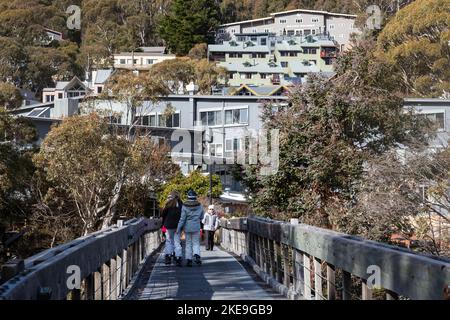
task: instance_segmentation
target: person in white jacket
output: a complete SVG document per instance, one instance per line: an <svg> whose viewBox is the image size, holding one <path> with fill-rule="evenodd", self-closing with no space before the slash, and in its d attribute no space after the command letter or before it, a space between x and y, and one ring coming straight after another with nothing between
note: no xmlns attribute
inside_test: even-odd
<svg viewBox="0 0 450 320"><path fill-rule="evenodd" d="M219 219L215 211L214 205L210 205L207 212L204 216L203 221L202 219L203 226L204 224L203 229L205 231L207 238L206 246L206 250L208 250L213 251L214 243L214 235L219 226Z"/></svg>

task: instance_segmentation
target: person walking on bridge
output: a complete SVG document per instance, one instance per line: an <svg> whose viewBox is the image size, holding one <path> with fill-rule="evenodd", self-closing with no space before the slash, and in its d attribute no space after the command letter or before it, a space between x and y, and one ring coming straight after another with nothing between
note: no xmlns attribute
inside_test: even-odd
<svg viewBox="0 0 450 320"><path fill-rule="evenodd" d="M197 195L194 191L190 190L187 195L188 196L188 200L184 202L181 212L181 217L178 225L177 232L178 236L184 230L186 239L185 256L187 262L187 266L191 267L193 256L196 263L200 265L201 264L200 249L200 232L201 226L200 224L204 216L204 212L202 206L197 200ZM181 266L181 254L176 253L177 255L177 265Z"/></svg>
<svg viewBox="0 0 450 320"><path fill-rule="evenodd" d="M166 242L164 251L165 257L165 264L170 266L173 253L178 251L181 256L181 245L179 236L176 236L176 232L177 228L181 215L181 209L183 204L179 196L178 192L172 191L169 195L166 203L164 208L162 212L162 225L167 229L166 234Z"/></svg>
<svg viewBox="0 0 450 320"><path fill-rule="evenodd" d="M219 225L219 219L217 215L216 214L214 205L209 205L208 210L208 211L204 216L202 222L204 226L203 228L206 234L207 241L206 246L206 250L214 251L213 250L214 244L214 239L215 231L218 229Z"/></svg>

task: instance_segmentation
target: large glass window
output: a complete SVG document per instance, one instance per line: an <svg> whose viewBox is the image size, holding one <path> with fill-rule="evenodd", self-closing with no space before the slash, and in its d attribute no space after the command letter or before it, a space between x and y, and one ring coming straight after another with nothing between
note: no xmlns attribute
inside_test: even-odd
<svg viewBox="0 0 450 320"><path fill-rule="evenodd" d="M226 110L225 113L225 124L244 124L248 123L248 109L246 108L244 109L240 109Z"/></svg>
<svg viewBox="0 0 450 320"><path fill-rule="evenodd" d="M158 116L158 126L163 127L170 127L168 128L176 127L180 127L180 114L178 113L174 113L170 115L168 115L166 116L161 114L159 115Z"/></svg>
<svg viewBox="0 0 450 320"><path fill-rule="evenodd" d="M221 111L208 111L204 112L200 112L200 117L202 124L202 125L207 126L221 125L222 124L221 115Z"/></svg>

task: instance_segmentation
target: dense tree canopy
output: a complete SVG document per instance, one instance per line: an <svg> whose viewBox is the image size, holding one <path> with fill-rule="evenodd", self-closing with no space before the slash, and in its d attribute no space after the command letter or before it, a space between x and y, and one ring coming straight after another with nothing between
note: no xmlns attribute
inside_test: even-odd
<svg viewBox="0 0 450 320"><path fill-rule="evenodd" d="M195 44L204 42L211 43L214 39L214 32L216 28L220 23L220 15L219 8L215 0L174 0L167 15L161 19L159 28L161 36L166 42L169 48L178 55L186 55Z"/></svg>
<svg viewBox="0 0 450 320"><path fill-rule="evenodd" d="M439 96L443 94L450 96L450 48L449 44L450 38L450 2L445 0L424 0L415 2L400 10L384 28L378 36L378 45L379 55L392 66L401 76L400 81L405 94L417 96Z"/></svg>
<svg viewBox="0 0 450 320"><path fill-rule="evenodd" d="M362 176L364 162L371 156L385 152L399 143L407 144L412 134L422 136L419 118L404 112L402 99L392 93L397 81L390 66L376 59L372 52L375 45L371 42L364 42L359 44L338 62L337 76L331 80L314 78L291 95L289 107L283 108L274 113L273 106L267 106L263 117L268 129L280 129L280 149L279 168L277 173L269 176L258 176L255 166L248 166L244 181L249 188L252 204L260 213L278 216L282 213L292 217L299 217L308 223L329 227L335 226L341 215L352 203L357 192L356 183ZM267 208L272 208L273 212L267 212Z"/></svg>

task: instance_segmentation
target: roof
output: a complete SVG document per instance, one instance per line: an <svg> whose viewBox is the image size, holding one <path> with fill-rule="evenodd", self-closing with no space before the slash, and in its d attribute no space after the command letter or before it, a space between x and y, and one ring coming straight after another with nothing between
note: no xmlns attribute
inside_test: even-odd
<svg viewBox="0 0 450 320"><path fill-rule="evenodd" d="M277 42L274 47L280 51L301 51L303 47L336 47L336 44L331 40L320 39L314 38L314 42L308 42L303 38L301 41L300 38L292 38L295 42L295 44L290 44L288 40L284 40L280 43Z"/></svg>
<svg viewBox="0 0 450 320"><path fill-rule="evenodd" d="M239 42L241 41L233 41L238 45L234 46L233 46L229 43L232 41L226 41L222 44L218 44L210 45L208 47L209 52L257 52L270 53L270 50L268 46L255 45L251 46L245 45L248 43L252 41Z"/></svg>
<svg viewBox="0 0 450 320"><path fill-rule="evenodd" d="M44 30L51 33L59 35L62 37L62 32L57 31L46 27L44 27Z"/></svg>
<svg viewBox="0 0 450 320"><path fill-rule="evenodd" d="M292 9L294 10L290 10L272 13L269 15L273 16L282 15L297 12L311 13L327 15L341 16L355 18L358 16L356 15L339 13L335 13L326 11L315 10L301 9Z"/></svg>
<svg viewBox="0 0 450 320"><path fill-rule="evenodd" d="M108 80L111 75L113 71L112 69L100 69L102 70L97 70L96 76L94 80L94 83L97 84L103 84Z"/></svg>
<svg viewBox="0 0 450 320"><path fill-rule="evenodd" d="M271 13L269 17L247 20L236 22L229 23L220 25L219 27L223 27L242 24L260 21L269 20L274 18L275 16L297 12L313 13L318 14L337 16L340 16L352 18L356 18L358 16L357 15L338 13L323 11L316 10L298 9L292 9L294 10L283 11L279 12Z"/></svg>
<svg viewBox="0 0 450 320"><path fill-rule="evenodd" d="M260 18L247 20L236 22L229 23L220 25L219 27L222 27L236 25L241 24L254 22L259 21L261 21L273 19L272 17L263 17L265 18Z"/></svg>
<svg viewBox="0 0 450 320"><path fill-rule="evenodd" d="M120 52L122 53L117 53L113 55L114 57L119 56L133 56L131 55L138 56L163 56L172 57L176 57L176 55L172 54L168 54L156 52Z"/></svg>
<svg viewBox="0 0 450 320"><path fill-rule="evenodd" d="M44 88L43 91L46 92L51 92L57 90L64 90L68 87L76 82L78 82L83 88L87 90L88 89L84 83L77 77L76 76L69 81L57 81L55 87L56 88Z"/></svg>
<svg viewBox="0 0 450 320"><path fill-rule="evenodd" d="M229 87L225 88L227 92L226 93L228 94L235 95L243 89L245 88L246 89L256 96L271 96L275 93L282 89L289 91L291 90L287 87L282 85L256 86L253 86L244 84L239 87Z"/></svg>
<svg viewBox="0 0 450 320"><path fill-rule="evenodd" d="M316 73L321 71L320 70L315 64L306 65L302 62L304 61L290 61L289 63L289 67L293 73L308 73L312 72Z"/></svg>
<svg viewBox="0 0 450 320"><path fill-rule="evenodd" d="M145 52L149 52L164 53L166 49L166 47L162 46L153 46L149 47L139 47Z"/></svg>
<svg viewBox="0 0 450 320"><path fill-rule="evenodd" d="M218 65L225 68L229 71L240 72L268 73L282 73L285 71L284 70L280 65L275 63L274 66L271 66L267 63L256 63L256 65L246 66L242 63L232 63L222 62Z"/></svg>

